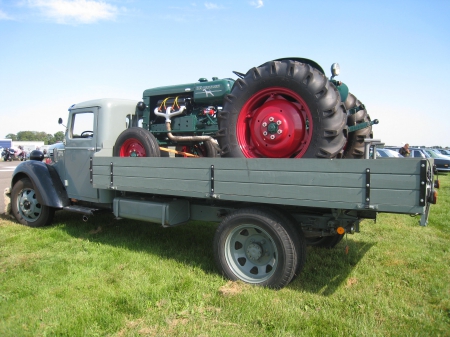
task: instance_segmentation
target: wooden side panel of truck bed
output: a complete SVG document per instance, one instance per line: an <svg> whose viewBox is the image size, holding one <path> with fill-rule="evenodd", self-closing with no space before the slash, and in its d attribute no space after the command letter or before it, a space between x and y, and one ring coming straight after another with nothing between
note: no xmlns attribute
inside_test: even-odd
<svg viewBox="0 0 450 337"><path fill-rule="evenodd" d="M112 188L116 190L183 197L206 198L216 198L222 200L265 203L272 204L361 210L368 206L372 209L381 212L422 214L425 210L420 201L424 196L424 189L420 187L423 179L423 165L428 168L432 163L422 159L363 160L289 159L190 158L129 158L93 157L93 186L102 189ZM366 186L367 169L369 169L370 186ZM370 201L366 201L367 191L370 195Z"/></svg>

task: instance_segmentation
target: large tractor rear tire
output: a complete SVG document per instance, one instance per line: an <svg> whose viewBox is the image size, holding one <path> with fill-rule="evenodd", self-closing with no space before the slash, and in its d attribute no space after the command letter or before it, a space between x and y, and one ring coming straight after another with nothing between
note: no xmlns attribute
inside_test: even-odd
<svg viewBox="0 0 450 337"><path fill-rule="evenodd" d="M218 140L224 157L269 158L332 158L341 157L346 140L346 114L337 89L325 76L322 72L306 64L291 60L267 62L261 66L250 69L244 78L236 80L230 95L225 98L223 111L218 114L219 125Z"/></svg>
<svg viewBox="0 0 450 337"><path fill-rule="evenodd" d="M345 147L344 154L343 158L354 159L359 159L364 158L364 150L365 152L364 140L368 138L372 139L373 137L372 126L352 132L348 133L347 143ZM347 121L347 126L354 126L360 124L364 122L370 122L370 117L368 114L366 109L362 109L355 114L348 116ZM363 104L352 94L350 92L347 99L344 103L347 109L352 109Z"/></svg>

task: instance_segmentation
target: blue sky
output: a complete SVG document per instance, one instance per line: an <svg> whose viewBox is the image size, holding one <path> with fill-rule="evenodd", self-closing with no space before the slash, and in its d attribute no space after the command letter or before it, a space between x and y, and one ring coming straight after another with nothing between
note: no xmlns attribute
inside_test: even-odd
<svg viewBox="0 0 450 337"><path fill-rule="evenodd" d="M233 70L245 72L252 67L280 57L295 56L313 59L323 67L329 76L330 65L337 61L341 67L341 74L338 78L349 86L351 92L365 104L372 119L380 119L380 124L374 126L374 136L391 145L401 144L450 146L450 108L447 104L450 94L446 79L450 74L450 0L413 1L363 1L213 0L209 1L79 0L0 0L0 138L19 131L44 131L52 134L63 129L57 124L58 117L66 118L68 107L74 103L97 98L114 97L140 100L145 89L159 86L195 82L201 77L234 77Z"/></svg>

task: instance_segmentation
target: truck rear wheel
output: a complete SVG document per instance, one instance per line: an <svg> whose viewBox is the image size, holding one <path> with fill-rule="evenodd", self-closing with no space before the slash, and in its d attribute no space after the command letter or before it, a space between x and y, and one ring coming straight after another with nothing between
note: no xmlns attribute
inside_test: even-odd
<svg viewBox="0 0 450 337"><path fill-rule="evenodd" d="M289 60L267 62L261 66L249 70L245 77L236 81L230 94L225 99L223 111L218 114L219 124L219 131L217 135L222 151L222 156L228 157L265 158L331 158L340 157L345 143L346 114L337 89L326 77L323 73L307 64Z"/></svg>
<svg viewBox="0 0 450 337"><path fill-rule="evenodd" d="M11 194L11 206L13 214L18 221L23 225L31 227L40 227L48 225L52 222L54 214L54 208L43 205L37 200L37 196L32 183L30 179L26 178L22 178L14 184Z"/></svg>
<svg viewBox="0 0 450 337"><path fill-rule="evenodd" d="M157 141L155 137L148 130L141 128L137 127L133 127L125 130L120 134L115 143L113 154L114 157L161 157L159 146Z"/></svg>
<svg viewBox="0 0 450 337"><path fill-rule="evenodd" d="M352 132L348 133L347 143L344 149L344 158L353 159L359 159L364 158L364 154L365 148L364 141L367 137L371 139L373 138L372 126ZM348 116L347 121L347 126L354 126L360 124L364 122L370 122L370 117L368 114L366 109L362 109L355 114ZM349 93L348 97L345 103L347 109L351 109L362 104L353 94Z"/></svg>
<svg viewBox="0 0 450 337"><path fill-rule="evenodd" d="M250 208L239 210L226 217L219 225L214 238L214 256L217 264L223 275L232 280L240 280L247 283L278 289L287 285L294 276L298 265L297 260L298 256L296 250L299 245L295 237L290 235L291 230L286 228L281 219L273 213Z"/></svg>

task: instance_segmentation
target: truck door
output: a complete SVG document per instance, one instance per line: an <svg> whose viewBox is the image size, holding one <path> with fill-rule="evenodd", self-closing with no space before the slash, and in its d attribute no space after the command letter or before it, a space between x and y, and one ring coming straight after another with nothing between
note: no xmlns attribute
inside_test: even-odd
<svg viewBox="0 0 450 337"><path fill-rule="evenodd" d="M90 169L91 165L90 160L97 149L97 137L96 132L98 107L87 108L71 110L69 123L65 139L65 154L64 163L66 172L65 179L65 185L69 197L89 201L97 201L98 197L98 190L93 188L90 181L91 177Z"/></svg>

